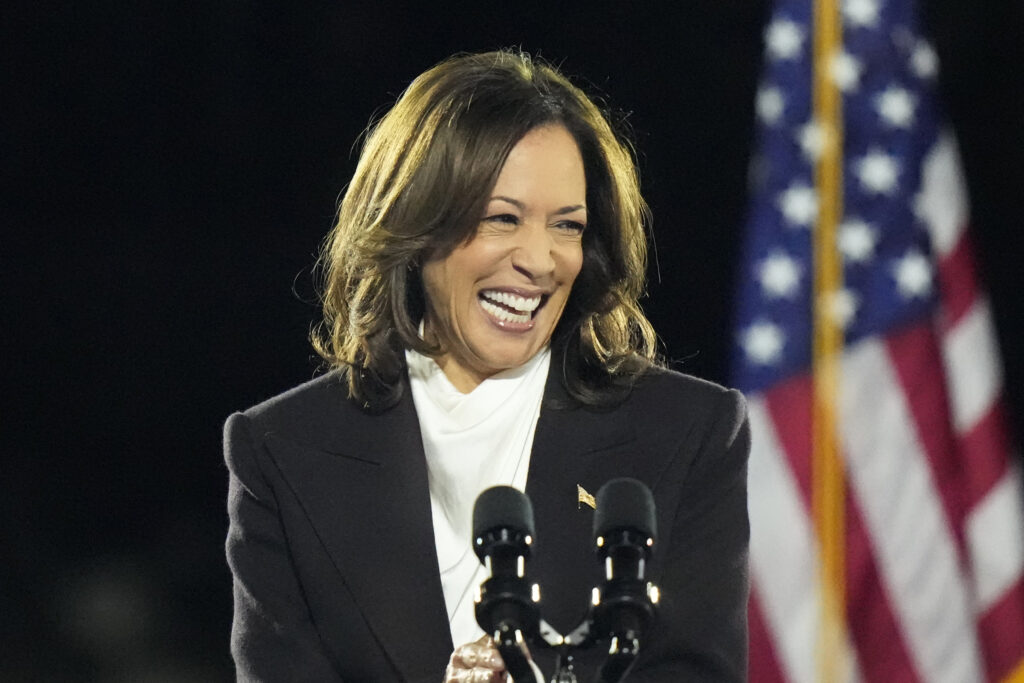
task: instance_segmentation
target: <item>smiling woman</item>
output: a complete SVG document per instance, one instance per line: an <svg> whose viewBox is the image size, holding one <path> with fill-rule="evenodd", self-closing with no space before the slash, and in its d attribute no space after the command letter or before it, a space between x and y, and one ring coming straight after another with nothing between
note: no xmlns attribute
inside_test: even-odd
<svg viewBox="0 0 1024 683"><path fill-rule="evenodd" d="M455 387L466 394L495 373L523 365L549 343L583 262L582 236L586 223L586 183L583 162L575 141L563 126L551 124L532 129L512 148L502 168L477 233L444 256L435 256L424 264L422 274L426 296L425 337L444 351L435 360Z"/></svg>
<svg viewBox="0 0 1024 683"><path fill-rule="evenodd" d="M473 593L485 576L470 545L473 503L482 491L499 483L530 492L542 551L531 562L531 578L544 587L543 617L557 631L568 634L586 615L591 589L602 577L590 541L591 509L579 506L579 488L596 491L610 479L627 475L646 482L655 495L660 541L647 575L662 587L660 618L630 674L647 681L744 680L746 647L746 461L750 439L740 394L663 369L655 358L655 335L637 302L644 289L647 214L630 150L595 104L558 71L519 52L456 56L417 77L390 111L372 128L322 255L324 322L313 343L331 369L325 375L228 419L224 453L230 472L228 554L236 591L231 650L242 680L500 681L508 678L503 661L474 618ZM603 658L596 648L578 656L576 672L590 679ZM541 651L534 666L551 664L550 653Z"/></svg>
<svg viewBox="0 0 1024 683"><path fill-rule="evenodd" d="M641 195L630 149L591 100L557 71L520 53L500 52L452 58L416 78L392 109L372 128L324 252L324 323L313 344L333 368L359 368L347 374L351 392L370 409L388 408L402 397L405 348L436 357L447 331L420 336L418 327L427 312L423 286L427 265L447 256L474 236L507 231L524 240L540 219L555 234L576 238L584 254L578 281L558 290L564 309L542 303L534 317L543 316L571 395L588 404L605 404L621 394L655 358L655 334L637 302L645 287L647 207ZM558 206L527 206L525 176L544 167L544 182L533 183L546 194L535 198ZM549 196L556 187L573 196ZM543 289L535 283L524 288L532 294Z"/></svg>

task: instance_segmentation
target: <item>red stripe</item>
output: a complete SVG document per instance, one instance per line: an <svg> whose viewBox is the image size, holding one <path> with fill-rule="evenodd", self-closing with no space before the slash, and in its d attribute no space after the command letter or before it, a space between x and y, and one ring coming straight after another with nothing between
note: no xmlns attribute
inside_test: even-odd
<svg viewBox="0 0 1024 683"><path fill-rule="evenodd" d="M978 296L978 280L972 245L965 229L953 250L938 262L938 278L944 315L943 324L947 329L955 325L969 310Z"/></svg>
<svg viewBox="0 0 1024 683"><path fill-rule="evenodd" d="M859 663L864 681L896 681L911 683L920 680L915 670L909 651L888 600L888 595L882 583L859 508L850 496L847 507L847 585L846 606L851 638L859 655Z"/></svg>
<svg viewBox="0 0 1024 683"><path fill-rule="evenodd" d="M966 483L965 495L968 507L973 508L1005 474L1008 466L1011 446L1005 408L1001 402L996 402L986 415L969 431L961 435L959 445L962 459L966 466Z"/></svg>
<svg viewBox="0 0 1024 683"><path fill-rule="evenodd" d="M905 642L892 609L873 554L869 536L859 508L848 495L846 548L847 554L847 592L846 601L850 634L865 680L917 681L917 677ZM796 377L765 392L765 403L791 471L798 484L806 511L810 516L811 482L811 404L812 386L809 377Z"/></svg>
<svg viewBox="0 0 1024 683"><path fill-rule="evenodd" d="M1024 580L1018 579L1011 589L1007 591L997 603L985 613L979 621L978 628L988 681L997 681L1002 679L1018 665L1024 657Z"/></svg>
<svg viewBox="0 0 1024 683"><path fill-rule="evenodd" d="M765 395L765 403L775 429L779 444L785 454L792 474L800 490L805 511L810 515L812 484L811 480L812 434L812 416L811 409L812 385L810 377L806 375L800 375L789 379L771 388Z"/></svg>
<svg viewBox="0 0 1024 683"><path fill-rule="evenodd" d="M963 529L968 507L965 498L965 474L962 460L958 453L958 444L949 421L950 411L940 351L934 332L927 324L910 326L885 338L889 354L914 421L916 434L930 465L932 476L948 521L957 541L960 556L964 557L965 547Z"/></svg>
<svg viewBox="0 0 1024 683"><path fill-rule="evenodd" d="M762 683L785 683L781 668L775 655L774 644L760 608L760 602L755 589L752 588L748 609L749 655L748 671L750 680Z"/></svg>

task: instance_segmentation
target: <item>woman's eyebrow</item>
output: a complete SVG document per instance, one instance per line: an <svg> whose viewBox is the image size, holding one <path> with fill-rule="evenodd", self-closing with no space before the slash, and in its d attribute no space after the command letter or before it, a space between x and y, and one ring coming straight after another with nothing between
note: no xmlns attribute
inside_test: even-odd
<svg viewBox="0 0 1024 683"><path fill-rule="evenodd" d="M574 212L580 210L585 210L586 206L582 204L574 205L563 207L555 211L552 215L562 215ZM491 201L499 200L511 204L521 210L525 210L525 204L518 200L504 196L492 196Z"/></svg>
<svg viewBox="0 0 1024 683"><path fill-rule="evenodd" d="M521 210L525 209L524 203L515 199L509 197L503 196L492 196L491 201L499 200L506 202L515 206Z"/></svg>

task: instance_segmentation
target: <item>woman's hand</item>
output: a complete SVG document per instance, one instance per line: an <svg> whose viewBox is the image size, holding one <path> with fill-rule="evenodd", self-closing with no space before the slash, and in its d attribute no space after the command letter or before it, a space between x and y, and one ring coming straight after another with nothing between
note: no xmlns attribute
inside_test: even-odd
<svg viewBox="0 0 1024 683"><path fill-rule="evenodd" d="M459 646L453 651L446 669L444 683L503 683L508 680L505 666L500 654L489 636L484 635L477 641Z"/></svg>

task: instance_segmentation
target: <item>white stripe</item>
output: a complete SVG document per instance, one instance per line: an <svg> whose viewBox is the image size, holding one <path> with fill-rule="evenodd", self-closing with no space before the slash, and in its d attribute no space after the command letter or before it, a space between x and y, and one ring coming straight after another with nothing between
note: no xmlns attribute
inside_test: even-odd
<svg viewBox="0 0 1024 683"><path fill-rule="evenodd" d="M786 680L792 683L815 683L817 676L815 655L820 621L818 601L819 583L814 559L817 555L817 547L799 488L791 473L762 398L749 399L748 408L752 432L752 445L749 468L748 508L751 525L751 568L760 603ZM847 681L860 681L852 648L847 644L846 660L852 667Z"/></svg>
<svg viewBox="0 0 1024 683"><path fill-rule="evenodd" d="M850 483L860 505L891 605L922 679L932 683L966 683L983 680L967 586L961 572L954 538L948 527L928 464L914 430L913 420L883 345L873 338L851 347L843 360L841 400L841 430L850 472Z"/></svg>
<svg viewBox="0 0 1024 683"><path fill-rule="evenodd" d="M942 350L948 383L953 425L957 433L962 434L973 428L993 407L1001 392L1001 377L1002 371L993 322L987 299L978 297L971 308L942 339Z"/></svg>
<svg viewBox="0 0 1024 683"><path fill-rule="evenodd" d="M965 181L962 173L956 141L950 133L942 134L923 161L921 190L915 201L915 211L927 226L931 236L933 251L942 258L956 246L967 224L969 208Z"/></svg>
<svg viewBox="0 0 1024 683"><path fill-rule="evenodd" d="M976 611L981 614L994 604L1024 573L1024 540L1020 534L1024 526L1024 512L1022 508L1020 472L1016 467L1010 467L1002 478L971 512L966 520L966 535L971 558L976 599Z"/></svg>

